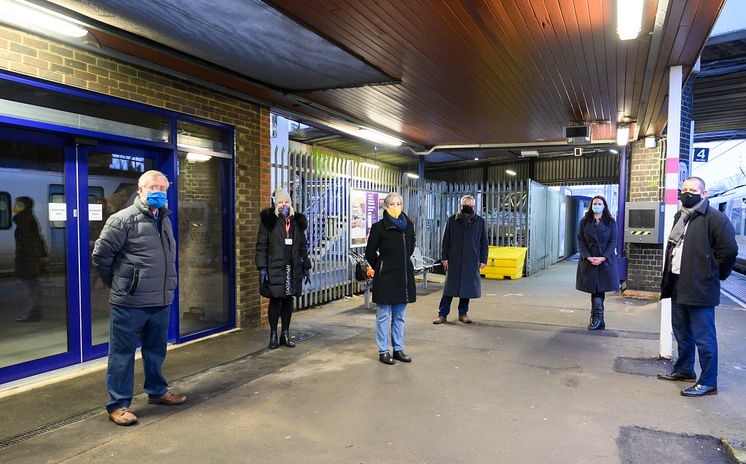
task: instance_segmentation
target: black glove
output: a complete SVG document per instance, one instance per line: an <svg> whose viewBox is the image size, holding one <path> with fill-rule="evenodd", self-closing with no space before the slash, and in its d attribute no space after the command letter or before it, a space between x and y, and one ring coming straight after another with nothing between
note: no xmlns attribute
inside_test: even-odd
<svg viewBox="0 0 746 464"><path fill-rule="evenodd" d="M310 275L309 269L303 269L303 278L305 283L310 285L311 284Z"/></svg>
<svg viewBox="0 0 746 464"><path fill-rule="evenodd" d="M260 283L264 285L268 284L269 280L267 268L261 268L259 269L260 275Z"/></svg>

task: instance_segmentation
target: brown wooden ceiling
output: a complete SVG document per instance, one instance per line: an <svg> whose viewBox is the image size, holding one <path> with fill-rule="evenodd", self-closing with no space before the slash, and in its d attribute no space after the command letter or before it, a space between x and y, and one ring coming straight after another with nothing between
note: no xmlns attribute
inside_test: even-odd
<svg viewBox="0 0 746 464"><path fill-rule="evenodd" d="M392 78L397 83L320 90L290 91L249 75L156 43L155 39L139 40L105 16L98 17L94 33L102 46L133 55L253 97L283 113L308 118L307 123L332 128L336 120L369 126L402 138L417 149L443 144L502 144L506 148L535 143L561 142L563 126L570 122L609 121L594 127L594 139L613 139L618 122L637 122L640 136L661 133L665 125L669 66L683 65L686 76L696 60L725 0L667 0L659 22L655 20L660 6L658 0L645 0L642 32L636 40L622 42L617 38L615 4L615 0L273 0L266 3ZM186 41L194 31L179 27L163 33L178 34ZM76 12L78 1L51 0ZM293 35L277 46L292 47ZM202 0L192 0L181 5L184 9Z"/></svg>
<svg viewBox="0 0 746 464"><path fill-rule="evenodd" d="M406 0L357 1L353 0L271 0L278 9L402 82L398 84L304 92L299 95L422 145L465 143L523 143L562 139L561 127L572 121L639 122L641 135L660 134L665 124L669 66L682 64L687 73L697 58L722 5L722 0L670 0L658 39L660 45L649 60L658 1L646 0L641 35L634 41L620 41L616 34L615 2L611 0ZM605 131L614 134L615 126Z"/></svg>

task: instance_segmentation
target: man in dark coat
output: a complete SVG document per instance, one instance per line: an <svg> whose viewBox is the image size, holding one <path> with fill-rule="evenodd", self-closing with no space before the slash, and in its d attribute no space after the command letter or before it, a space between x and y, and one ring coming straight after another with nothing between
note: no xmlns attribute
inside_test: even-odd
<svg viewBox="0 0 746 464"><path fill-rule="evenodd" d="M171 212L166 206L169 182L164 174L150 169L138 179L138 195L132 205L119 211L108 218L99 237L96 241L92 255L92 262L104 282L110 287L109 300L112 306L107 377L109 400L106 407L111 421L118 425L126 426L136 423L138 419L129 409L133 397L135 351L140 340L144 374L144 388L150 404L179 405L187 401L186 396L178 396L169 391L167 381L162 372L162 365L166 357L169 313L177 284L176 245L169 216Z"/></svg>
<svg viewBox="0 0 746 464"><path fill-rule="evenodd" d="M466 195L461 198L461 210L449 218L445 230L442 242L442 262L444 269L447 273L445 285L439 307L439 315L432 323L437 324L446 323L453 297L459 297L459 321L469 324L473 321L468 317L469 301L473 298L479 298L481 294L481 285L480 268L486 267L488 256L488 243L486 225L484 219L475 213L475 198L470 195Z"/></svg>
<svg viewBox="0 0 746 464"><path fill-rule="evenodd" d="M43 271L43 260L47 255L46 245L40 231L39 225L33 211L34 203L29 196L20 196L16 200L13 210L13 221L17 227L14 232L15 246L15 277L24 283L28 291L29 310L25 314L17 318L16 322L35 322L41 320L42 314L38 299L40 284L39 279Z"/></svg>
<svg viewBox="0 0 746 464"><path fill-rule="evenodd" d="M660 379L678 381L695 381L695 346L699 356L701 375L694 385L681 391L682 396L695 397L717 394L717 380L718 352L714 311L720 300L720 282L728 277L735 263L738 251L734 228L726 216L709 206L704 181L697 177L691 177L682 184L680 199L682 207L675 217L675 222L668 239L661 288L661 298L671 298L671 314L673 331L678 344L678 357L671 374L658 374Z"/></svg>

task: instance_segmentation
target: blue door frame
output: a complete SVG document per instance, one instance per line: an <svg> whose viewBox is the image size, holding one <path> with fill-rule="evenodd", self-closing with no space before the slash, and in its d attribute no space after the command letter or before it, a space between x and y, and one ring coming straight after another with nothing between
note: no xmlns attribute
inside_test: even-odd
<svg viewBox="0 0 746 464"><path fill-rule="evenodd" d="M116 154L152 160L154 169L161 171L174 183L176 170L174 161L173 150L146 148L107 143L98 143L92 144L88 139L84 143L77 143L73 149L76 158L77 174L79 181L77 194L81 203L75 207L80 211L78 219L78 228L81 247L75 250L80 250L80 256L76 256L76 261L79 265L80 295L83 296L79 306L80 310L79 318L83 329L81 336L81 361L87 361L105 356L108 352L108 342L94 345L92 339L91 292L89 275L91 271L86 251L88 248L81 245L89 243L89 214L87 206L87 200L90 190L88 183L88 152L99 152ZM177 341L178 325L178 291L171 309L168 340L173 343ZM171 187L168 192L168 202L173 212L171 219L175 237L178 237L178 221L176 204L177 189Z"/></svg>
<svg viewBox="0 0 746 464"><path fill-rule="evenodd" d="M89 227L87 201L88 193L88 173L87 152L92 151L122 154L152 159L154 167L162 172L173 181L176 175L176 157L173 149L155 148L145 148L107 143L98 143L88 138L85 143L76 143L73 137L8 127L0 125L0 139L59 147L64 150L64 194L66 206L66 229L67 315L67 338L68 348L66 352L0 368L0 384L105 356L108 351L108 343L92 345L89 265L88 256ZM178 291L171 312L168 341L175 343L178 339ZM177 202L177 188L168 191L168 202L175 211ZM178 236L176 210L172 216L175 236Z"/></svg>

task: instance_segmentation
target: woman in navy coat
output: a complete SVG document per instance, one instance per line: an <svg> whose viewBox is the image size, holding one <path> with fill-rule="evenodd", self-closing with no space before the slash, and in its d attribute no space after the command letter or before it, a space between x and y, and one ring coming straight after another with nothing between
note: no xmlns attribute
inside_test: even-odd
<svg viewBox="0 0 746 464"><path fill-rule="evenodd" d="M604 197L597 195L592 199L590 207L580 222L578 233L578 241L580 256L578 264L576 279L576 289L591 294L591 315L588 330L601 330L605 329L604 314L604 305L605 291L619 291L619 284L616 249L617 225L609 210Z"/></svg>

